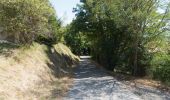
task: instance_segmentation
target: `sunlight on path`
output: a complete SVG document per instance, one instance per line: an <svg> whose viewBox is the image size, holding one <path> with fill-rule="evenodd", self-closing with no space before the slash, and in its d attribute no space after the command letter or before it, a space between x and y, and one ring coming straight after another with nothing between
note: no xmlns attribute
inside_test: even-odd
<svg viewBox="0 0 170 100"><path fill-rule="evenodd" d="M90 57L85 56L87 57L81 57L81 59L82 59L74 74L75 74L74 83L73 87L69 90L67 97L64 98L64 100L170 100L170 95L161 93L161 92L155 89L142 87L137 89L138 88L133 88L122 83L118 81L111 76L107 75L105 71L101 69L96 67L95 64L94 64L87 59Z"/></svg>

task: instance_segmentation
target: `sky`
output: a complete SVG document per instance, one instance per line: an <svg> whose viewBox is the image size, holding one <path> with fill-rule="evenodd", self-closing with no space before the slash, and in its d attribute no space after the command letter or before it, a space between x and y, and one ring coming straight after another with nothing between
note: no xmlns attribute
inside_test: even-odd
<svg viewBox="0 0 170 100"><path fill-rule="evenodd" d="M76 7L77 4L80 3L80 0L50 0L50 1L55 9L57 14L58 18L62 19L63 23L63 25L65 25L69 24L72 20L74 17L75 19L75 15L72 11L74 7ZM159 12L163 13L165 11L161 9L158 9L158 13ZM162 0L162 1L166 2L170 0Z"/></svg>
<svg viewBox="0 0 170 100"><path fill-rule="evenodd" d="M74 17L75 19L75 15L72 11L75 6L76 8L76 6L79 2L81 0L50 0L50 1L55 9L58 17L59 19L60 17L63 21L64 26L65 25L70 23L71 22Z"/></svg>

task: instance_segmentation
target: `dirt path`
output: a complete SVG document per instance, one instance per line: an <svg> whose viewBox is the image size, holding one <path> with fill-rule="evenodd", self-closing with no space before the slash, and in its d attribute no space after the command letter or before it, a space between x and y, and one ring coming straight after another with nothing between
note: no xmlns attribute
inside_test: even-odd
<svg viewBox="0 0 170 100"><path fill-rule="evenodd" d="M67 97L64 98L64 100L170 100L170 94L162 92L154 88L142 86L138 87L134 87L128 86L117 80L111 76L109 75L103 70L99 68L96 68L96 65L91 62L90 61L90 60L83 58L75 71L74 85L73 86L69 91Z"/></svg>

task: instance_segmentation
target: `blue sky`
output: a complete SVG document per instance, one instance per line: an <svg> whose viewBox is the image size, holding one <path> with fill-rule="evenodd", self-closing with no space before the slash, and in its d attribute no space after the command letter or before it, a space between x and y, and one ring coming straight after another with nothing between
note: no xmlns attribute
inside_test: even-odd
<svg viewBox="0 0 170 100"><path fill-rule="evenodd" d="M62 18L63 22L64 25L69 24L75 16L75 15L72 11L74 6L75 8L77 3L78 4L80 0L50 0L50 1L54 7L57 13L57 16L60 18Z"/></svg>
<svg viewBox="0 0 170 100"><path fill-rule="evenodd" d="M63 22L64 25L69 24L75 16L75 15L72 11L74 6L75 8L77 4L80 3L80 0L50 0L50 1L54 7L57 13L58 18L61 18ZM164 11L165 10L158 9L158 11L163 13ZM163 0L161 1L167 2L170 0Z"/></svg>

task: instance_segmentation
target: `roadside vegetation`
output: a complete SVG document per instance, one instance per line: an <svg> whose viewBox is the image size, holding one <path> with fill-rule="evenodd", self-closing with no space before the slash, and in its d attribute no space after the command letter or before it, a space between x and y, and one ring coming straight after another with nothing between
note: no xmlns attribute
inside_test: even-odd
<svg viewBox="0 0 170 100"><path fill-rule="evenodd" d="M0 27L1 35L5 37L6 37L7 40L20 44L30 44L34 41L47 41L51 43L55 43L60 40L61 36L61 21L58 20L54 9L51 5L49 1L50 0L26 0L28 1L22 0L11 0L13 1L7 0L1 0L0 3L0 13L1 11L0 20Z"/></svg>
<svg viewBox="0 0 170 100"><path fill-rule="evenodd" d="M74 11L76 15L76 19L70 24L68 32L65 39L67 44L75 51L79 51L80 47L84 47L84 43L87 43L86 47L91 47L91 54L94 60L101 64L107 69L111 71L124 73L129 74L135 76L148 76L161 81L165 83L169 84L170 80L170 37L169 26L170 10L170 6L169 1L157 0L81 0L81 4L74 8Z"/></svg>
<svg viewBox="0 0 170 100"><path fill-rule="evenodd" d="M19 99L53 99L59 94L63 95L71 82L70 79L73 65L77 63L80 59L75 55L86 55L90 54L94 60L112 72L125 73L126 76L131 75L137 77L141 77L146 76L170 85L170 2L167 0L80 0L82 3L72 10L76 14L76 18L68 25L66 27L62 26L62 21L58 18L54 9L48 0L0 0L0 76L0 99L9 99L14 98ZM42 98L38 96L40 95L44 96Z"/></svg>
<svg viewBox="0 0 170 100"><path fill-rule="evenodd" d="M1 83L0 90L0 99L3 100L14 100L12 99L27 100L33 99L40 100L53 99L60 98L65 95L65 94L71 85L72 83L72 70L74 66L73 65L77 63L79 59L79 58L72 54L70 50L64 45L60 43L55 45L51 47L45 45L41 45L37 43L33 43L29 48L22 47L13 49L8 49L11 53L7 55L5 54L1 54L0 57L0 85Z"/></svg>
<svg viewBox="0 0 170 100"><path fill-rule="evenodd" d="M64 29L62 26L62 22L58 19L54 9L48 0L0 0L0 61L0 100L30 100L34 99L39 100L54 99L58 99L64 95L72 83L72 71L73 65L78 64L79 58L73 54L68 47L63 44L63 35Z"/></svg>

